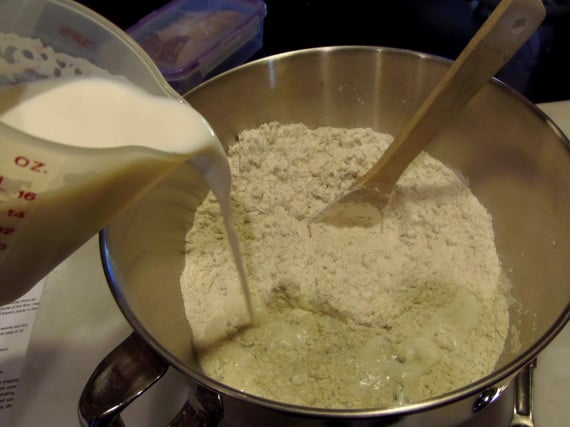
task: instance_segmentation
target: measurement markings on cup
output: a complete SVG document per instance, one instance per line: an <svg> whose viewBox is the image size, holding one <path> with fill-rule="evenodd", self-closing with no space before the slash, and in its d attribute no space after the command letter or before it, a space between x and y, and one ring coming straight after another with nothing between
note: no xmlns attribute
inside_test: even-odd
<svg viewBox="0 0 570 427"><path fill-rule="evenodd" d="M12 173L4 175L0 175L0 253L5 253L10 247L14 240L18 230L22 226L22 222L27 218L29 210L38 199L38 194L33 189L41 185L44 178L40 176L48 173L45 162L38 161L23 155L14 155L11 164Z"/></svg>

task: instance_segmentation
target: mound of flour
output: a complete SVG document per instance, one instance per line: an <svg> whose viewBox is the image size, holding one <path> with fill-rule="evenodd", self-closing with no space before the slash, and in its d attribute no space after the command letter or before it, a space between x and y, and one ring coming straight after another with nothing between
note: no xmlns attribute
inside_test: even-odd
<svg viewBox="0 0 570 427"><path fill-rule="evenodd" d="M238 277L225 237L221 214L213 196L209 196L197 212L193 229L187 234L188 254L181 282L189 325L199 325L201 335L219 327L219 319L237 319L226 338L199 351L200 364L207 375L248 393L292 404L330 408L357 408L386 407L425 399L459 388L490 373L502 351L508 328L508 288L495 247L491 217L456 173L426 154L422 154L401 178L391 203L384 209L382 222L370 228L340 228L308 220L341 194L380 157L392 138L368 129L308 128L301 124L268 123L257 129L243 131L228 152L233 175L232 204L257 318L253 326L240 329L236 326L244 315L243 300L237 295Z"/></svg>

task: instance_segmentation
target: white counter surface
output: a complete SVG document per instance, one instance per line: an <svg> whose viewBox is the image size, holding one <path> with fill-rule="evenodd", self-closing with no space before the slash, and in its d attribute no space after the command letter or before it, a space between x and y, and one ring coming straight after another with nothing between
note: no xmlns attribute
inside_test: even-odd
<svg viewBox="0 0 570 427"><path fill-rule="evenodd" d="M10 427L63 426L78 425L77 404L82 388L98 363L118 344L131 333L131 328L120 313L108 288L100 265L97 240L93 238L48 276L41 303L35 321L11 420ZM535 419L537 427L567 427L570 414L570 326L567 326L539 356L535 379ZM166 425L182 404L186 391L179 375L171 368L167 375L123 413L126 425L141 427ZM570 101L541 104L546 113L570 136ZM487 422L480 420L479 425L493 426Z"/></svg>

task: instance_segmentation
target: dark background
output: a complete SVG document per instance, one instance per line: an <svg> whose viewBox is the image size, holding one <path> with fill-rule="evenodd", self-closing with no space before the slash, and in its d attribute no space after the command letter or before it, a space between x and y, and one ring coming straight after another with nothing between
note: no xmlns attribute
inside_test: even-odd
<svg viewBox="0 0 570 427"><path fill-rule="evenodd" d="M491 0L359 0L344 1L318 0L265 0L268 14L265 20L263 48L252 58L257 58L286 51L310 47L340 45L371 45L404 48L438 55L452 59L456 57L490 12L495 2ZM545 21L537 32L497 76L535 103L570 99L570 67L568 61L570 54L570 0L544 0L548 13ZM167 3L167 0L79 0L84 4L112 21L123 29L127 29L149 13Z"/></svg>

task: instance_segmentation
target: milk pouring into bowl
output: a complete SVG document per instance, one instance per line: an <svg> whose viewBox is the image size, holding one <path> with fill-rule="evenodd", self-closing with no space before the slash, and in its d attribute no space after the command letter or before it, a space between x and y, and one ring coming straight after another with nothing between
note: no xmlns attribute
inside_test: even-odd
<svg viewBox="0 0 570 427"><path fill-rule="evenodd" d="M36 2L37 9L25 8L27 14L37 20L35 28L11 28L11 23L0 21L0 305L20 296L110 221L118 213L154 184L189 159L219 199L231 233L230 217L227 208L231 178L222 145L203 117L174 93L139 48L98 16L72 2L62 1ZM79 29L91 25L89 35L101 38L100 52L86 51L67 40L62 27L70 28L74 19ZM60 46L68 53L56 51L51 45ZM95 64L81 58L85 53ZM233 238L233 249L237 252L237 241ZM107 70L117 72L119 77L112 76ZM18 7L5 3L2 8ZM20 30L25 36L12 33ZM50 64L58 64L54 71Z"/></svg>
<svg viewBox="0 0 570 427"><path fill-rule="evenodd" d="M86 239L98 231L121 206L188 157L199 154L211 157L213 168L220 169L216 174L225 176L216 182L220 195L228 191L229 178L221 145L199 115L191 108L168 98L150 96L132 86L105 79L82 78L68 81L49 80L1 89L0 118L7 132L14 133L16 129L29 135L31 145L22 144L24 136L18 135L16 142L8 136L2 143L2 235L0 265L4 292L23 283L34 283ZM53 151L51 140L74 148L57 147ZM100 148L115 148L115 153L103 153ZM139 146L128 150L118 148L124 145ZM160 148L164 153L147 150ZM98 164L102 155L105 164Z"/></svg>

